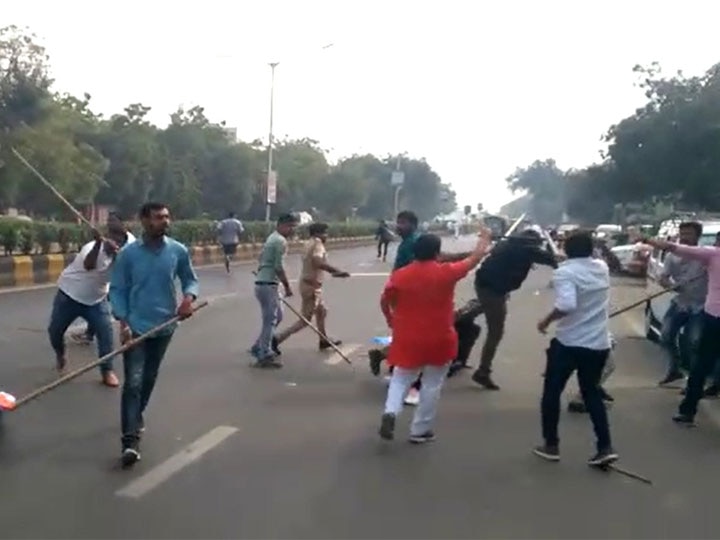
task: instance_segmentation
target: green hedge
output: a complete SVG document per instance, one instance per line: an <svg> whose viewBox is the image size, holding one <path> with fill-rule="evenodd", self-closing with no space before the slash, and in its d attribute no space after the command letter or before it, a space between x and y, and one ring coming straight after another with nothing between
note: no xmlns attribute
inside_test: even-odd
<svg viewBox="0 0 720 540"><path fill-rule="evenodd" d="M0 251L6 255L19 254L28 255L32 254L67 253L76 251L78 247L91 240L91 235L87 227L70 223L64 223L22 220L14 218L0 218ZM175 239L188 245L216 244L216 222L202 220L180 220L172 223L170 233ZM350 223L330 223L330 237L342 238L374 235L378 223L370 222L354 222ZM274 225L263 222L244 222L245 231L242 242L262 242ZM140 232L140 224L135 223L128 225L136 237ZM304 239L307 235L307 227L299 227L298 236Z"/></svg>

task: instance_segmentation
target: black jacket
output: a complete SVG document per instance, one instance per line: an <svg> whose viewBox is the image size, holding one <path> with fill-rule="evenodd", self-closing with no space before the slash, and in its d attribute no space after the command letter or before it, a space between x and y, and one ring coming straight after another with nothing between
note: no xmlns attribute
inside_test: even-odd
<svg viewBox="0 0 720 540"><path fill-rule="evenodd" d="M475 289L488 289L493 292L504 295L520 288L526 278L533 264L539 264L557 268L557 262L554 256L546 250L542 249L537 243L523 238L510 237L504 241L498 243L476 272L475 277Z"/></svg>

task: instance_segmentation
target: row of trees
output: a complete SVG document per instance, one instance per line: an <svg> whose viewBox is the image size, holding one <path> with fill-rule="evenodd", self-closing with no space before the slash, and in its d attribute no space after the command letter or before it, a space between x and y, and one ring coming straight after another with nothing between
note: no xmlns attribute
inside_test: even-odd
<svg viewBox="0 0 720 540"><path fill-rule="evenodd" d="M30 172L10 153L13 146L49 178L66 197L76 204L107 204L129 213L150 198L168 202L178 218L196 218L205 215L217 216L233 210L247 219L263 218L268 151L260 141L238 142L229 139L222 123L211 123L200 106L174 112L167 127L157 127L148 121L149 107L139 103L129 105L122 113L106 118L92 111L89 96L59 95L52 90L48 55L32 35L15 27L0 28L0 208L18 207L36 215L62 217L63 211L53 196L32 177ZM369 155L355 155L332 165L316 140L306 139L282 140L274 146L274 166L279 177L276 212L314 209L324 219L342 219L353 215L366 218L387 218L393 214L395 190L389 183L396 159ZM402 159L405 183L400 202L426 219L455 209L455 194L424 159Z"/></svg>
<svg viewBox="0 0 720 540"><path fill-rule="evenodd" d="M512 191L527 190L532 196L531 211L537 219L546 223L558 223L565 212L574 220L592 223L607 221L616 209L639 208L649 209L660 204L692 211L720 211L720 63L701 76L687 77L680 72L671 77L664 76L658 64L646 68L638 66L634 68L647 100L645 105L610 128L603 139L608 149L602 153L602 162L579 170L560 171L554 160L537 161L527 167L516 170L507 180Z"/></svg>

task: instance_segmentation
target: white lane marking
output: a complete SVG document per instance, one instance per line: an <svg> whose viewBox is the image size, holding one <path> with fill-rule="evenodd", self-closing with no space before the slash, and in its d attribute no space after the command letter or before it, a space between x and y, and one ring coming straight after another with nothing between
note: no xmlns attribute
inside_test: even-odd
<svg viewBox="0 0 720 540"><path fill-rule="evenodd" d="M351 272L351 278L356 277L386 277L390 275L390 273L388 272L366 273L355 273Z"/></svg>
<svg viewBox="0 0 720 540"><path fill-rule="evenodd" d="M347 344L339 347L339 349L345 356L349 357L355 351L361 347L360 345L356 344ZM338 352L334 352L331 356L326 359L324 363L328 365L335 365L346 362Z"/></svg>
<svg viewBox="0 0 720 540"><path fill-rule="evenodd" d="M157 487L179 471L196 461L206 453L219 445L229 437L238 431L238 428L227 426L218 426L184 448L167 460L140 477L132 481L114 494L119 497L140 498Z"/></svg>

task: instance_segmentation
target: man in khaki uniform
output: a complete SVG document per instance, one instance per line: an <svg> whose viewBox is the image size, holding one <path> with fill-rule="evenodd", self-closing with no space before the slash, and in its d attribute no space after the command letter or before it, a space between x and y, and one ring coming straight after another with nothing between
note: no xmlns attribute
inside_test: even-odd
<svg viewBox="0 0 720 540"><path fill-rule="evenodd" d="M299 285L299 290L302 302L301 311L303 318L309 321L315 316L318 330L327 337L325 324L327 315L327 311L322 300L322 284L325 271L336 278L346 278L350 276L349 272L342 271L328 264L325 244L328 233L328 225L324 223L314 223L309 226L310 239L306 242L302 258L302 270ZM291 336L305 328L307 324L302 318L276 335L274 341L275 348ZM332 346L330 342L321 339L319 343L320 350L326 350ZM332 340L334 345L340 345L341 341Z"/></svg>

